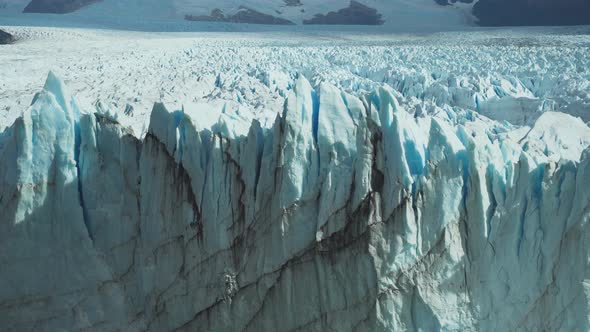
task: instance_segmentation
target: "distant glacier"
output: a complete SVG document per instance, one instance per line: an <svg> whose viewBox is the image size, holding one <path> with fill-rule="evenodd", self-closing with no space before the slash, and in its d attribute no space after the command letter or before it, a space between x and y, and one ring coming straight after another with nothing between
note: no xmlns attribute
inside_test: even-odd
<svg viewBox="0 0 590 332"><path fill-rule="evenodd" d="M541 112L527 128L492 120L474 111L436 107L405 109L400 93L385 85L355 97L324 81L315 88L300 74L274 123L246 122L239 114L192 105L173 111L160 102L154 105L147 134L139 139L102 108L82 110L58 77L50 73L43 90L35 96L30 108L0 135L0 328L21 331L97 330L104 331L379 331L418 330L429 331L588 330L590 218L590 128L580 119L563 113Z"/></svg>

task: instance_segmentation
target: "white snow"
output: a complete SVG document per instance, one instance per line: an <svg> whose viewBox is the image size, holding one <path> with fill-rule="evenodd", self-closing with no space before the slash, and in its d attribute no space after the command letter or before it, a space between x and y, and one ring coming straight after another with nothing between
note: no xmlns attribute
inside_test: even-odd
<svg viewBox="0 0 590 332"><path fill-rule="evenodd" d="M527 134L519 141L528 149L535 149L556 162L560 162L560 159L578 161L583 151L590 142L590 128L583 122L579 118L575 118L567 114L556 112L547 112L542 114Z"/></svg>

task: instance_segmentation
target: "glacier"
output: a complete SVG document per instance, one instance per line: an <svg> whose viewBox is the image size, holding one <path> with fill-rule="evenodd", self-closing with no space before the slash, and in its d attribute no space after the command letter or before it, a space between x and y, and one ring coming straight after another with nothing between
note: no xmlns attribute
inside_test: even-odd
<svg viewBox="0 0 590 332"><path fill-rule="evenodd" d="M588 28L552 28L496 30L427 34L383 34L305 31L298 33L154 33L127 31L22 27L0 27L18 38L19 42L0 51L0 62L10 64L0 67L0 131L14 122L27 107L50 71L58 73L75 96L82 109L91 110L97 100L101 100L104 108L118 115L117 122L133 128L135 135L142 137L147 130L154 101L163 102L171 109L178 110L188 103L207 104L223 102L228 104L227 108L242 108L241 113L251 113L265 126L280 112L289 91L295 84L297 74L301 73L315 86L327 81L350 94L361 97L386 83L404 96L408 109L424 107L424 102L434 102L439 108L450 107L476 111L492 119L530 127L544 111L561 111L590 122L590 41Z"/></svg>
<svg viewBox="0 0 590 332"><path fill-rule="evenodd" d="M139 138L99 104L92 110L82 109L57 75L50 73L42 91L36 94L29 109L0 135L0 330L14 331L196 331L325 331L590 330L589 314L590 192L586 187L590 173L590 128L579 118L550 110L521 125L489 119L478 112L431 103L419 108L408 105L403 95L385 83L365 94L353 95L326 81L313 85L299 74L275 120L264 123L211 103L190 103L174 110L161 103L154 104L146 134Z"/></svg>

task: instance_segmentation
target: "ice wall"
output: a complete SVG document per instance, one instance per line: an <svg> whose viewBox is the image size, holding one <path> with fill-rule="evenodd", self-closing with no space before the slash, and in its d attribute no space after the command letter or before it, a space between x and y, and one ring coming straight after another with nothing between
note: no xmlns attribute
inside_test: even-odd
<svg viewBox="0 0 590 332"><path fill-rule="evenodd" d="M590 172L590 130L581 120L561 113L546 112L528 129L498 123L473 112L437 108L427 111L406 111L395 91L385 86L362 98L351 96L324 82L315 90L304 77L299 78L275 124L267 129L254 120L250 125L234 115L195 106L171 112L162 103L154 106L147 135L140 141L110 117L102 113L83 114L55 76L50 74L44 90L36 96L30 109L0 136L0 328L8 330L245 331L277 330L334 331L449 330L588 330L588 289L590 192L585 188Z"/></svg>

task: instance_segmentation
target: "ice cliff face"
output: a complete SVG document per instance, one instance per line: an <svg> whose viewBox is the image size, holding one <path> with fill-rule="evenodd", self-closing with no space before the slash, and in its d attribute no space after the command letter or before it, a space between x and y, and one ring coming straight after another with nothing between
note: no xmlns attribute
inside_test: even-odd
<svg viewBox="0 0 590 332"><path fill-rule="evenodd" d="M590 170L590 129L580 120L561 113L544 113L531 128L523 129L492 121L473 112L439 108L408 112L399 102L399 94L385 86L359 99L325 83L314 89L303 77L298 79L274 125L267 129L254 120L250 125L236 115L197 107L170 112L162 103L154 106L147 135L140 141L105 113L83 114L57 77L50 74L44 90L36 96L30 109L0 136L0 330L257 331L526 330L589 330L589 242L590 192L586 188Z"/></svg>

